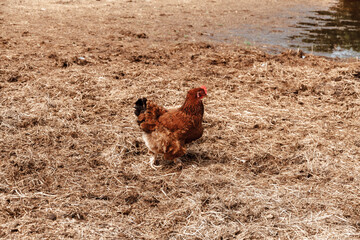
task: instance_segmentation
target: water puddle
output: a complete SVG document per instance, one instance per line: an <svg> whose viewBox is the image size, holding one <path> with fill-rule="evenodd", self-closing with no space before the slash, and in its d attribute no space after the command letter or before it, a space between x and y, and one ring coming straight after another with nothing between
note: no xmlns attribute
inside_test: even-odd
<svg viewBox="0 0 360 240"><path fill-rule="evenodd" d="M299 29L299 33L288 37L291 42L293 43L288 46L295 48L301 48L318 54L331 56L332 57L360 57L360 1L356 0L341 0L327 10L323 11L314 11L307 17L304 20L297 23L292 27Z"/></svg>
<svg viewBox="0 0 360 240"><path fill-rule="evenodd" d="M327 9L312 9L307 6L301 6L289 10L286 17L280 15L285 21L285 25L280 27L263 28L259 30L258 27L249 25L245 28L229 30L228 36L225 37L229 39L236 37L246 38L250 45L252 42L257 45L267 45L278 46L288 48L302 49L306 52L324 56L345 58L354 57L360 57L360 0L337 0Z"/></svg>

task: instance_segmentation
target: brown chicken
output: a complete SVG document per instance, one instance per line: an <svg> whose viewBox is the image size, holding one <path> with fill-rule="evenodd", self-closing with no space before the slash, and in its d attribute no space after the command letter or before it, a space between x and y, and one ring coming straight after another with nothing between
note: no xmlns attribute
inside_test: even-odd
<svg viewBox="0 0 360 240"><path fill-rule="evenodd" d="M202 123L203 119L204 109L202 98L207 96L207 90L205 86L189 90L184 103L180 108L168 110L153 103L145 98L138 99L138 100L135 104L135 114L137 117L137 121L140 127L144 131L143 138L145 143L151 155L150 162L150 166L154 169L154 164L157 154L163 154L166 161L167 160L173 160L178 163L177 159L185 154L186 150L184 145L193 141L201 137L203 133L203 128Z"/></svg>

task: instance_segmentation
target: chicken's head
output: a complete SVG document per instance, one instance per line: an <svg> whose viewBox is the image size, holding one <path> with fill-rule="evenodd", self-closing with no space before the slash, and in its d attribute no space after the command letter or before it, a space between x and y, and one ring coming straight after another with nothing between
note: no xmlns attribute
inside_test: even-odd
<svg viewBox="0 0 360 240"><path fill-rule="evenodd" d="M189 90L188 94L188 98L200 100L206 96L207 96L207 88L204 86L200 86L202 87L196 88Z"/></svg>

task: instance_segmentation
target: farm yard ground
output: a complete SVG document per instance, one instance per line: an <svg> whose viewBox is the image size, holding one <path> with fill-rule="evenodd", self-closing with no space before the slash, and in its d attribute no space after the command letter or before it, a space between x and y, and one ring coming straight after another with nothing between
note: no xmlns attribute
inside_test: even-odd
<svg viewBox="0 0 360 240"><path fill-rule="evenodd" d="M245 21L260 25L276 23L276 14L293 5L312 1L265 1L260 5L255 1L179 1L33 0L0 2L0 238L9 239L280 239L360 239L360 99L360 64L356 59L342 60L309 55L299 51L287 50L277 55L271 55L254 46L212 41L208 36L211 32L224 30L226 26ZM145 96L167 107L174 107L182 103L188 89L206 84L210 95L205 99L204 136L188 147L188 153L182 158L183 168L179 169L159 159L160 168L155 171L148 166L149 157L133 115L133 103L140 97Z"/></svg>

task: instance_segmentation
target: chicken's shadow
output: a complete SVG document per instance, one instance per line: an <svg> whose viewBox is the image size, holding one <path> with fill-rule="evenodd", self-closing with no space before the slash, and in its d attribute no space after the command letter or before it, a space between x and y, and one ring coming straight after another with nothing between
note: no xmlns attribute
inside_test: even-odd
<svg viewBox="0 0 360 240"><path fill-rule="evenodd" d="M193 165L204 166L211 164L210 157L207 153L203 152L199 152L189 151L186 154L179 158L177 159L181 161L181 167L177 166L177 164L173 161L169 161L163 160L163 159L157 162L156 165L160 165L165 169L169 169L176 167L180 169L183 169Z"/></svg>

